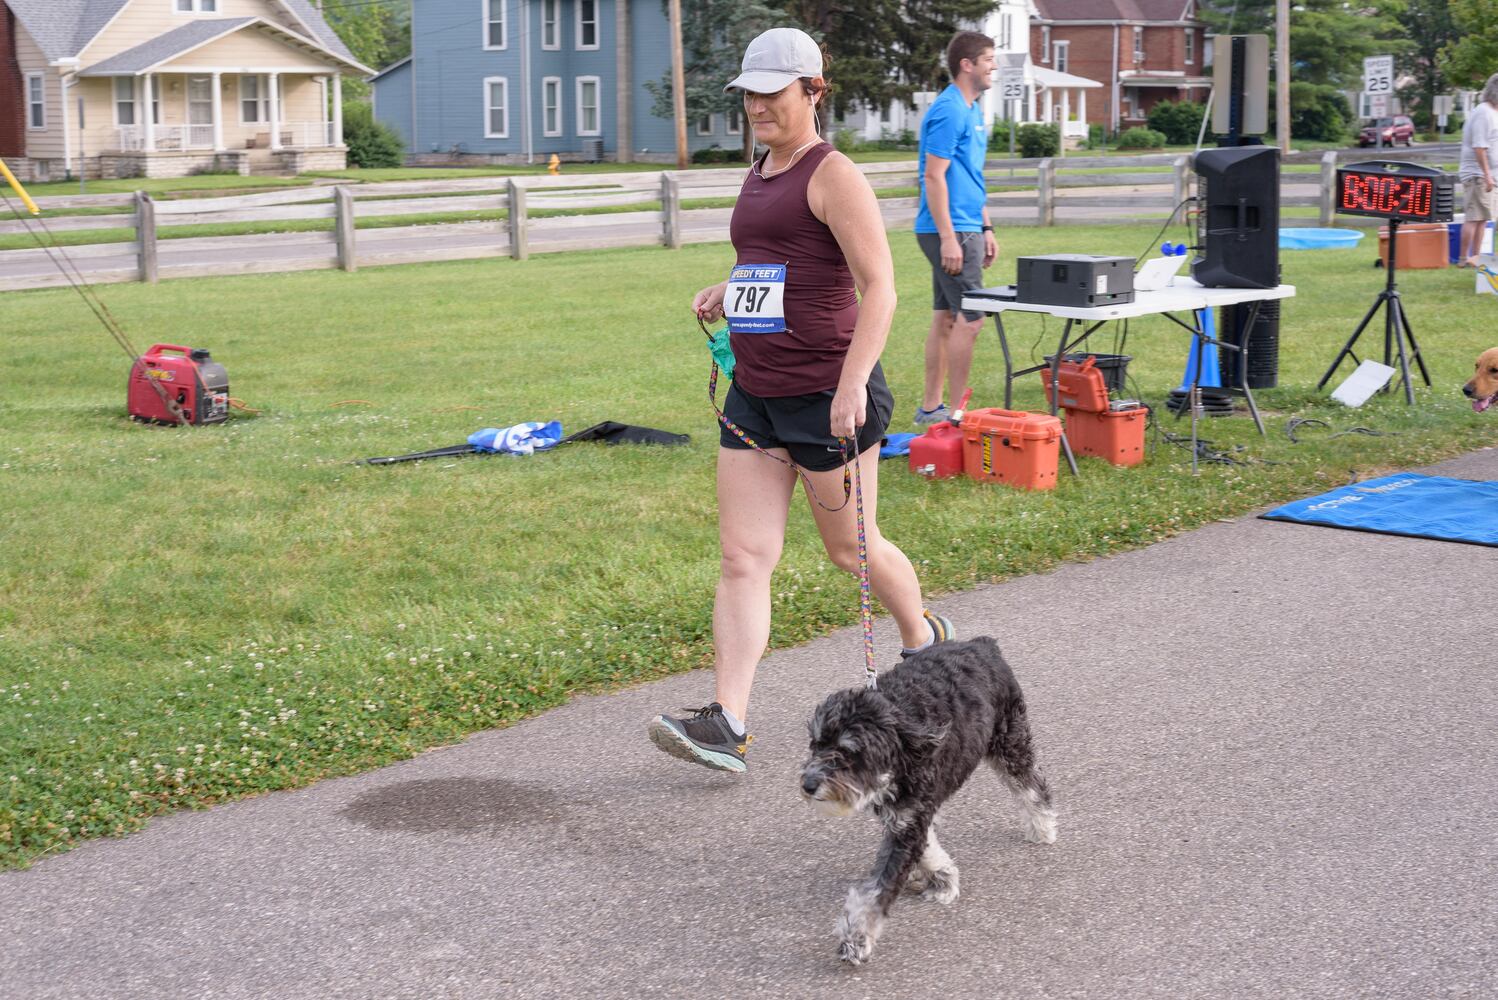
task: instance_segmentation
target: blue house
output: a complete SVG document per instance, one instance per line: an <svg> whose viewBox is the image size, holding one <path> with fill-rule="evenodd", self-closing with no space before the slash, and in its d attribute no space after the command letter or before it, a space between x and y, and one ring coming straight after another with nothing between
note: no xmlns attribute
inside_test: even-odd
<svg viewBox="0 0 1498 1000"><path fill-rule="evenodd" d="M545 161L555 152L564 159L675 160L674 122L651 113L654 98L644 84L662 79L670 70L670 37L662 0L413 0L412 56L372 76L374 115L403 135L412 162L478 159L489 162ZM713 114L688 125L688 139L692 150L715 145L730 149L742 146L742 114Z"/></svg>

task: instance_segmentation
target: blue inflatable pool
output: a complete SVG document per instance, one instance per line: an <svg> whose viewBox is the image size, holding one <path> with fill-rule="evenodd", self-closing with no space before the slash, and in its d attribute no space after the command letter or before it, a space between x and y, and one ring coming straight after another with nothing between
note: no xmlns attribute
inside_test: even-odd
<svg viewBox="0 0 1498 1000"><path fill-rule="evenodd" d="M1354 246L1362 239L1364 234L1361 230L1332 228L1282 228L1279 232L1279 248L1284 249L1305 249L1348 248Z"/></svg>

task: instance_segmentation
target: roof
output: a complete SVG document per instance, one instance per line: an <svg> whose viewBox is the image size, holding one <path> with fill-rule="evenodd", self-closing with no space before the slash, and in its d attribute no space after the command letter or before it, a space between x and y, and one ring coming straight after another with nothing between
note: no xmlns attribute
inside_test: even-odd
<svg viewBox="0 0 1498 1000"><path fill-rule="evenodd" d="M1192 0L1033 0L1041 20L1058 22L1079 21L1151 21L1177 23L1186 20L1194 5Z"/></svg>
<svg viewBox="0 0 1498 1000"><path fill-rule="evenodd" d="M121 75L141 73L175 57L260 20L252 16L227 19L195 20L158 37L87 68L81 75L90 76Z"/></svg>
<svg viewBox="0 0 1498 1000"><path fill-rule="evenodd" d="M408 56L382 69L368 78L368 82L374 82L399 69L405 66L411 62L413 57L408 55Z"/></svg>
<svg viewBox="0 0 1498 1000"><path fill-rule="evenodd" d="M1043 88L1091 89L1105 86L1100 82L1040 66L1031 65L1028 70L1032 80Z"/></svg>
<svg viewBox="0 0 1498 1000"><path fill-rule="evenodd" d="M78 56L131 0L4 0L50 62ZM322 13L308 0L266 0L287 12L300 26L300 31L317 44L356 66L367 71L328 24ZM175 34L175 30L166 32L160 37ZM163 23L172 23L168 17Z"/></svg>

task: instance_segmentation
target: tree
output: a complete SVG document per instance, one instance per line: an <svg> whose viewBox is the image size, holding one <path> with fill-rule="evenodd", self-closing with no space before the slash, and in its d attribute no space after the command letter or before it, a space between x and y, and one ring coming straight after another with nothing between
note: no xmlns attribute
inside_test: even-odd
<svg viewBox="0 0 1498 1000"><path fill-rule="evenodd" d="M1418 104L1427 115L1432 110L1434 97L1447 91L1448 86L1441 64L1441 50L1456 40L1455 27L1449 0L1406 0L1403 8L1393 13L1411 43L1398 62L1399 70L1414 77L1415 83L1400 93L1407 103Z"/></svg>
<svg viewBox="0 0 1498 1000"><path fill-rule="evenodd" d="M407 0L388 0L373 2L369 0L328 0L321 6L327 22L359 62L378 70L409 55L411 51L410 23L410 7ZM343 81L344 98L355 100L367 99L371 87L363 80L344 76Z"/></svg>
<svg viewBox="0 0 1498 1000"><path fill-rule="evenodd" d="M1387 0L1354 7L1343 0L1298 0L1291 17L1291 51L1296 81L1359 89L1361 84L1363 59L1368 56L1388 54L1402 55L1412 48L1393 12L1404 5Z"/></svg>
<svg viewBox="0 0 1498 1000"><path fill-rule="evenodd" d="M840 116L853 106L882 108L896 99L910 104L916 91L937 89L947 81L944 54L952 35L966 23L978 21L993 9L992 0L868 0L856 4L825 0L784 0L786 12L815 36L825 40L834 111Z"/></svg>
<svg viewBox="0 0 1498 1000"><path fill-rule="evenodd" d="M1442 48L1439 63L1448 80L1455 85L1479 89L1491 73L1498 69L1498 0L1451 0L1450 11L1452 17L1454 39Z"/></svg>
<svg viewBox="0 0 1498 1000"><path fill-rule="evenodd" d="M744 50L754 37L772 27L800 27L788 23L784 11L757 0L682 0L682 25L686 115L689 121L715 113L742 112L742 98L738 93L724 94L723 86L739 74ZM674 115L671 73L669 69L659 80L646 81L644 85L653 97L652 114L670 120ZM741 121L744 138L745 159L751 159L754 141L752 130L747 121Z"/></svg>

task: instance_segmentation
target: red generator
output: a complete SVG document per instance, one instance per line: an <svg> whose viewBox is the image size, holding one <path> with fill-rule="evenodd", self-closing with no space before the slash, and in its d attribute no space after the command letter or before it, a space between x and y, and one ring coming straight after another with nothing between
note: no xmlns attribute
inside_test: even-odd
<svg viewBox="0 0 1498 1000"><path fill-rule="evenodd" d="M226 371L223 366L213 361L208 350L156 343L134 363L128 380L127 407L130 418L142 422L172 424L186 423L203 424L222 422L227 419L229 407L229 385Z"/></svg>

